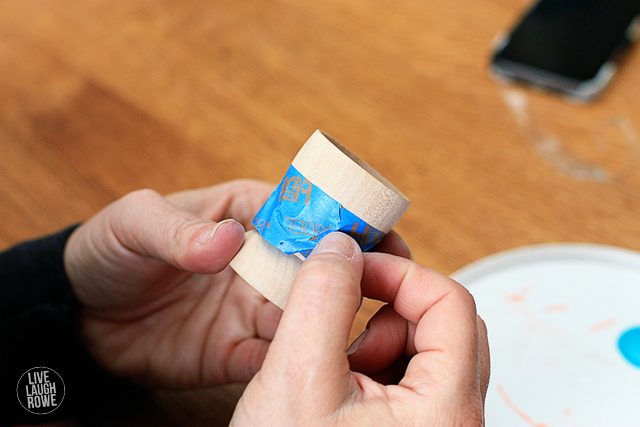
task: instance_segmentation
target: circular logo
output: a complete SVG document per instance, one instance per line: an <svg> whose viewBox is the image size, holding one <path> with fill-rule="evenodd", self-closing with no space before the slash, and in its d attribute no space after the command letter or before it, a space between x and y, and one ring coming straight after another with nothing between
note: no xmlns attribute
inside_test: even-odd
<svg viewBox="0 0 640 427"><path fill-rule="evenodd" d="M26 371L19 379L16 391L18 400L24 409L34 414L44 415L52 412L58 408L64 399L65 393L65 386L61 376L55 370L45 367L35 367Z"/></svg>

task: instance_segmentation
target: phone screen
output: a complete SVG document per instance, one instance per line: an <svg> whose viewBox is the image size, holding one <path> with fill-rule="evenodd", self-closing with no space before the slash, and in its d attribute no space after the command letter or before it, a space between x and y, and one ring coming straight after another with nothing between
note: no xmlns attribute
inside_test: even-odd
<svg viewBox="0 0 640 427"><path fill-rule="evenodd" d="M515 28L505 46L495 54L494 62L507 61L520 64L568 79L580 82L594 79L601 68L619 48L623 47L628 41L626 32L633 20L640 12L640 0L541 0L529 11Z"/></svg>

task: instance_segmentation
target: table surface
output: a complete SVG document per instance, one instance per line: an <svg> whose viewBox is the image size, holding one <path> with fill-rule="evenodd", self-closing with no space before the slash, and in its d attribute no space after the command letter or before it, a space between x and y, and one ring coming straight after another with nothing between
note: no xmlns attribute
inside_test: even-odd
<svg viewBox="0 0 640 427"><path fill-rule="evenodd" d="M2 0L0 6L0 243L4 246L79 222L129 191L146 186L165 193L246 177L278 182L299 147L316 127L326 130L378 170L407 194L413 204L396 227L409 243L416 261L447 273L490 254L522 245L562 241L597 242L640 250L640 142L640 100L635 91L640 85L640 51L632 49L610 87L599 101L583 106L554 96L498 82L489 75L488 56L497 36L510 26L528 3L520 0L399 2L381 0L371 2L282 0L268 3L252 0L131 2ZM209 396L191 392L158 396L158 410L174 406L165 420L224 420L229 413L206 405ZM362 327L377 305L367 301L358 317L353 333Z"/></svg>

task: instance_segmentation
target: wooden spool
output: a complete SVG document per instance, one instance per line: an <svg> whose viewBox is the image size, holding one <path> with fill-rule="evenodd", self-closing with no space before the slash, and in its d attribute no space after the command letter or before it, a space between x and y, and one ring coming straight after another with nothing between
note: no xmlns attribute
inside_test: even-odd
<svg viewBox="0 0 640 427"><path fill-rule="evenodd" d="M347 209L373 227L385 233L389 232L409 205L409 201L400 191L365 162L359 159L338 143L320 130L316 130L302 147L291 163L305 178ZM244 280L277 306L284 309L294 279L303 261L295 255L286 255L263 239L254 229L246 232L244 244L230 265Z"/></svg>

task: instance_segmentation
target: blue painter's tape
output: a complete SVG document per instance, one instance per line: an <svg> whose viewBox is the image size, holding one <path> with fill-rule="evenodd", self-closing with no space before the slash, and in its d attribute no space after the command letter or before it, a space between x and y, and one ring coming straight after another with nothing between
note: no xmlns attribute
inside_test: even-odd
<svg viewBox="0 0 640 427"><path fill-rule="evenodd" d="M299 254L306 258L321 239L330 232L339 231L349 234L358 242L363 251L371 249L384 237L384 233L368 224L360 218L345 208L308 180L294 167L290 166L282 181L253 219L253 225L265 240L286 254Z"/></svg>

